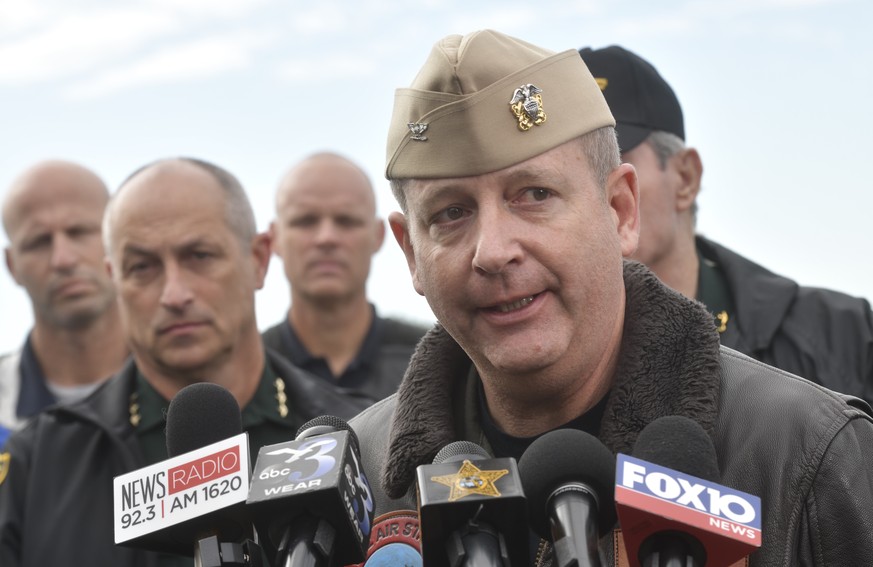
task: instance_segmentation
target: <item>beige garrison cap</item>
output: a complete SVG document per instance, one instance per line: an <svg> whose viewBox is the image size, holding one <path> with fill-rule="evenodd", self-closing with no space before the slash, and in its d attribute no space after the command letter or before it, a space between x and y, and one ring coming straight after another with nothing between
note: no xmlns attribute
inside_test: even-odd
<svg viewBox="0 0 873 567"><path fill-rule="evenodd" d="M465 36L450 35L436 43L429 57L409 88L397 89L388 138L386 175L389 179L465 177L493 172L529 159L590 131L616 124L599 87L575 49L556 53L492 30L482 30Z"/></svg>

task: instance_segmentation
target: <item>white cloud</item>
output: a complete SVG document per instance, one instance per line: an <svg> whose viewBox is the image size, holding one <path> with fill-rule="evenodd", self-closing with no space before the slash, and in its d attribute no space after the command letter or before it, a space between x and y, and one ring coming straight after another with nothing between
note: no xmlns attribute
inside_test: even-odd
<svg viewBox="0 0 873 567"><path fill-rule="evenodd" d="M244 32L233 35L224 35L168 46L153 54L136 61L117 66L100 74L96 78L78 82L66 91L74 98L95 98L124 90L148 85L192 81L247 67L250 63L253 53L270 42L271 38L265 35Z"/></svg>
<svg viewBox="0 0 873 567"><path fill-rule="evenodd" d="M145 0L146 5L157 7L177 13L194 15L201 19L210 19L214 17L227 18L235 18L260 9L264 5L275 0Z"/></svg>
<svg viewBox="0 0 873 567"><path fill-rule="evenodd" d="M195 34L218 22L231 22L239 28L245 25L245 16L276 0L144 0L120 3L99 0L72 4L47 0L0 0L0 61L0 84L22 85L63 78L89 72L133 55L148 45L169 40L181 34Z"/></svg>
<svg viewBox="0 0 873 567"><path fill-rule="evenodd" d="M308 36L317 36L327 34L336 34L349 29L352 25L353 18L349 17L354 8L345 7L332 2L318 2L295 13L294 18L287 23L298 33Z"/></svg>
<svg viewBox="0 0 873 567"><path fill-rule="evenodd" d="M44 6L32 0L2 0L0 3L0 34L4 35L18 33L25 31L42 22L49 16L49 10Z"/></svg>
<svg viewBox="0 0 873 567"><path fill-rule="evenodd" d="M179 22L170 14L158 11L120 10L112 9L93 14L69 16L49 23L33 34L23 39L0 44L0 84L19 85L60 78L89 70L128 54L150 40L177 30Z"/></svg>
<svg viewBox="0 0 873 567"><path fill-rule="evenodd" d="M278 74L280 78L289 81L295 81L320 82L374 74L377 68L377 62L372 58L357 57L346 54L340 54L317 59L309 57L286 62L279 67Z"/></svg>

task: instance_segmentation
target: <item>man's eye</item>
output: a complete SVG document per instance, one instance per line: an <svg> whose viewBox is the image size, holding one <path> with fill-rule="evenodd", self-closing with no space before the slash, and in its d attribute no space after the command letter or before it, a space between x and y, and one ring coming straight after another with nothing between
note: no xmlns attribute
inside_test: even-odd
<svg viewBox="0 0 873 567"><path fill-rule="evenodd" d="M459 207L450 207L445 211L445 215L448 220L456 220L460 219L463 215L463 210Z"/></svg>
<svg viewBox="0 0 873 567"><path fill-rule="evenodd" d="M543 201L549 198L551 194L547 189L539 188L531 188L526 191L529 198L538 201Z"/></svg>
<svg viewBox="0 0 873 567"><path fill-rule="evenodd" d="M147 262L139 262L128 265L127 270L128 274L136 274L141 273L148 269L149 265Z"/></svg>

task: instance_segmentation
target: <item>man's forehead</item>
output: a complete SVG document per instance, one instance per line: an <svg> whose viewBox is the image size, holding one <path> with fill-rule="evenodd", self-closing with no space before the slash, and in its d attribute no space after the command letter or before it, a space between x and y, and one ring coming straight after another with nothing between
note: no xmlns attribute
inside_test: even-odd
<svg viewBox="0 0 873 567"><path fill-rule="evenodd" d="M156 175L139 180L135 179L117 196L117 200L112 206L109 219L113 239L122 244L125 238L153 241L180 238L191 233L201 227L210 227L204 234L214 231L220 226L222 232L231 230L226 225L225 199L222 191L216 184L210 185L194 178L172 174Z"/></svg>
<svg viewBox="0 0 873 567"><path fill-rule="evenodd" d="M88 183L86 179L81 179L75 176L67 179L54 177L50 178L32 179L27 183L12 188L3 205L3 219L9 229L19 225L34 216L44 212L50 213L62 210L74 209L79 215L100 217L108 200L108 194L97 178L97 183Z"/></svg>
<svg viewBox="0 0 873 567"><path fill-rule="evenodd" d="M286 178L280 187L277 197L277 204L279 208L286 206L323 206L329 204L355 203L359 205L375 206L375 197L367 179L358 172L347 168L343 171L324 169L320 171L312 170L304 174Z"/></svg>
<svg viewBox="0 0 873 567"><path fill-rule="evenodd" d="M546 182L578 174L579 170L572 153L579 148L578 142L573 140L521 162L496 171L474 176L426 179L409 179L405 181L405 190L408 199L417 194L419 198L433 191L470 190L512 183L535 182L539 180ZM586 169L588 162L582 162Z"/></svg>

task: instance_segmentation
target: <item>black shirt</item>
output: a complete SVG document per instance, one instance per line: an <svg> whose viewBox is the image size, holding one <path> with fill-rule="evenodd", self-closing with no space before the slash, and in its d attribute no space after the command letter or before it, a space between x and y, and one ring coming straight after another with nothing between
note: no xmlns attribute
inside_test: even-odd
<svg viewBox="0 0 873 567"><path fill-rule="evenodd" d="M322 378L339 387L353 389L360 388L367 380L372 367L379 355L379 349L384 331L384 321L376 316L375 309L371 305L372 322L357 354L340 376L334 376L325 358L312 355L302 343L287 318L281 328L283 344L294 364Z"/></svg>

